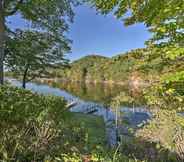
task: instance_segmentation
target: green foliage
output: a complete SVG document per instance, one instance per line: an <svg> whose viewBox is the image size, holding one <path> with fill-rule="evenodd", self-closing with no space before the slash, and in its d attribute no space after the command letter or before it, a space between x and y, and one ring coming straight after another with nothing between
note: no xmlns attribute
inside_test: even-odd
<svg viewBox="0 0 184 162"><path fill-rule="evenodd" d="M129 81L131 76L136 72L143 76L151 83L151 86L145 88L144 96L150 108L156 108L154 114L153 120L138 133L138 136L142 138L146 141L157 143L156 148L160 151L160 149L167 149L172 152L176 152L182 160L183 158L183 118L179 117L177 111L183 111L184 99L184 87L183 59L184 55L183 44L183 29L184 23L183 19L184 9L184 3L180 0L154 0L150 1L144 0L140 1L136 0L110 0L103 1L101 0L90 0L94 6L105 14L115 10L115 14L118 18L122 18L128 12L130 17L125 17L125 25L130 25L139 22L145 23L154 36L147 43L149 48L136 50L121 56L110 59L98 57L87 57L71 64L71 70L64 70L64 74L62 75L63 70L54 72L58 76L63 76L72 80L95 81L121 82L125 80ZM14 89L12 90L6 87L2 87L0 95L2 99L1 104L1 109L2 113L0 114L2 131L1 132L1 143L0 156L2 159L9 160L29 161L30 159L35 161L46 160L57 160L62 161L64 156L65 161L72 160L80 161L89 157L83 157L87 147L86 142L89 139L81 125L76 128L71 124L65 125L63 113L64 110L59 107L66 104L58 98L45 97ZM4 10L5 16L9 16L13 15L17 12L26 19L30 21L37 27L50 32L54 39L59 40L61 47L66 44L66 39L63 34L68 28L65 17L73 18L73 14L71 8L72 1L50 1L46 0L42 1L37 0L25 1L20 0L19 2L15 1L6 1ZM121 94L116 100L115 105L119 105L122 102L135 102L132 98L126 97L126 94ZM100 151L98 147L94 150L101 153L96 161L108 161L107 155ZM87 153L91 155L90 159L98 157L98 153ZM117 152L115 152L114 158L109 158L113 161L114 159L119 160L115 157ZM13 96L11 100L10 95ZM94 141L95 139L89 140Z"/></svg>
<svg viewBox="0 0 184 162"><path fill-rule="evenodd" d="M8 69L12 71L19 77L21 76L23 79L24 84L29 81L33 80L36 77L40 77L46 75L48 72L48 68L54 68L64 66L66 66L67 62L68 61L64 59L64 52L68 51L69 47L68 46L64 44L61 50L57 44L60 43L53 37L49 33L34 31L24 31L16 30L16 31L12 37L7 43L6 54L7 55L5 60L7 65Z"/></svg>
<svg viewBox="0 0 184 162"><path fill-rule="evenodd" d="M183 131L184 133L184 127L183 123L184 121L183 117L179 116L176 112L172 111L164 110L158 110L159 109L151 111L153 112L153 118L148 125L143 128L143 129L138 131L136 136L147 141L157 143L157 149L161 149L161 147L162 147L169 150L171 152L176 153L177 157L182 159L183 157L182 152L183 154L184 149L183 144L184 140L184 136Z"/></svg>
<svg viewBox="0 0 184 162"><path fill-rule="evenodd" d="M70 79L70 80L81 81L102 80L100 79L104 80L104 77L102 72L102 66L98 66L103 64L107 62L108 62L108 58L100 56L94 55L90 55L92 56L88 56L81 59L73 62L70 66L71 66L69 70L64 70L64 77L66 77ZM61 70L61 74L62 76L62 72Z"/></svg>
<svg viewBox="0 0 184 162"><path fill-rule="evenodd" d="M66 162L71 161L81 162L87 159L98 162L116 162L120 161L131 162L138 161L127 157L115 150L110 150L105 147L105 126L102 118L94 116L77 113L69 113L65 108L66 103L61 97L45 96L33 93L27 90L6 86L1 86L0 91L0 112L1 110L0 117L1 121L0 126L1 129L0 134L0 159L3 161L17 161L21 162L26 161L40 161L51 162L62 161Z"/></svg>
<svg viewBox="0 0 184 162"><path fill-rule="evenodd" d="M29 26L30 30L35 31L43 31L49 33L50 37L51 38L55 40L55 43L53 47L57 47L57 50L55 50L55 53L63 54L63 52L66 53L70 51L69 43L70 44L71 43L70 39L69 41L64 33L68 31L69 25L73 20L74 14L72 8L74 6L78 4L78 1L74 0L42 0L44 1L38 0L1 0L0 5L0 24L1 28L0 33L0 48L1 46L0 55L0 63L2 68L0 70L0 81L3 85L3 68L4 60L6 56L5 53L5 49L7 45L7 38L11 39L12 37L12 33L13 33L15 29L11 29L8 25L10 22L8 18L17 14L19 14L22 19L23 19L31 25ZM23 27L22 30L24 30Z"/></svg>
<svg viewBox="0 0 184 162"><path fill-rule="evenodd" d="M66 122L66 117L69 121L71 115L66 111L65 102L61 97L46 96L35 94L25 90L11 87L4 86L0 88L0 97L1 95L0 108L1 113L0 117L1 121L0 128L1 126L0 137L0 159L7 161L33 161L44 161L49 158L51 161L57 157L61 157L62 158L61 154L74 152L73 148L77 148L82 151L85 145L85 141L83 137L85 136L85 131L80 127L80 123L76 124L71 122Z"/></svg>
<svg viewBox="0 0 184 162"><path fill-rule="evenodd" d="M31 93L31 92L16 88L4 86L0 88L0 94L1 98L0 105L0 109L1 113L0 117L1 121L0 128L1 126L0 137L1 135L0 145L1 149L0 154L1 159L7 160L23 161L27 160L31 160L35 156L36 159L43 158L47 155L50 156L54 154L51 152L57 148L58 139L61 134L63 119L65 108L65 103L63 99L58 97L44 96L36 94ZM56 145L56 147L53 146Z"/></svg>
<svg viewBox="0 0 184 162"><path fill-rule="evenodd" d="M183 39L183 20L184 6L183 1L178 0L174 1L170 0L162 0L164 1L155 0L151 1L143 0L141 2L137 0L115 0L107 1L109 0L104 1L100 0L89 0L89 2L93 5L100 11L104 14L106 14L112 11L119 18L124 18L125 25L129 25L134 24L138 22L142 22L146 24L151 29L149 30L153 32L153 39L150 40L158 43L157 41L162 42L163 44L167 43L169 44L182 43L179 45L182 45ZM125 16L127 12L129 16Z"/></svg>
<svg viewBox="0 0 184 162"><path fill-rule="evenodd" d="M65 107L65 103L63 99L59 97L57 97L47 96L47 97L40 95L29 92L31 91L26 91L21 89L7 86L3 86L0 88L0 92L1 102L0 100L1 106L1 120L4 121L9 120L7 121L18 122L25 122L25 120L30 120L33 118L40 120L42 120L48 117L44 115L49 115L49 111L50 112L50 116L55 115L54 110L55 112L60 105L62 109L63 108ZM60 111L61 113L65 110L61 109ZM57 116L53 117L53 119Z"/></svg>
<svg viewBox="0 0 184 162"><path fill-rule="evenodd" d="M75 5L79 2L70 0L65 0L59 1L61 0L55 0L51 1L47 0L42 1L38 0L22 0L18 1L14 0L9 1L10 0L6 1L3 9L5 17L6 16L11 16L17 13L21 15L23 19L25 19L29 21L33 24L33 27L44 29L44 30L49 31L53 34L53 36L59 39L63 42L65 42L65 38L63 34L63 32L67 30L68 29L67 20L72 21L73 19L74 14L72 10L72 5Z"/></svg>
<svg viewBox="0 0 184 162"><path fill-rule="evenodd" d="M183 26L184 22L183 21L184 7L184 3L179 0L174 1L170 0L165 0L161 1L157 0L153 1L148 1L142 0L142 2L135 0L130 1L126 0L116 1L118 0L112 1L90 0L91 3L99 10L103 13L106 14L110 12L115 10L115 15L119 18L123 17L129 10L130 12L129 16L124 19L126 25L129 25L141 22L145 23L149 28L153 35L152 39L148 41L148 45L152 48L152 55L158 55L157 54L164 56L161 60L166 61L168 59L175 61L175 65L179 60L183 60L184 53L183 50ZM158 48L155 54L154 51L155 47Z"/></svg>
<svg viewBox="0 0 184 162"><path fill-rule="evenodd" d="M136 0L115 0L111 1L93 0L89 0L94 6L104 14L112 12L119 18L124 18L125 25L131 25L137 23L144 23L154 35L147 43L150 53L140 68L145 73L150 74L152 67L160 79L153 78L153 82L150 86L145 88L145 94L144 96L147 101L147 105L151 108L155 108L156 113L151 123L142 130L141 133L145 140L149 141L153 141L172 151L176 152L179 156L180 160L184 158L183 156L184 148L178 143L183 144L183 127L182 129L183 119L181 119L176 112L183 111L184 101L184 82L183 63L184 53L183 49L184 25L183 17L184 13L184 3L180 0L153 0L149 1L145 0L140 1ZM180 135L179 140L175 140L174 136L178 134L178 130Z"/></svg>
<svg viewBox="0 0 184 162"><path fill-rule="evenodd" d="M66 119L69 123L71 119L77 123L80 124L82 129L86 130L85 138L84 139L86 143L85 148L87 150L85 151L90 153L90 151L99 147L105 146L107 141L106 142L105 133L105 124L103 120L103 118L91 115L87 115L78 113L71 114L71 117L68 119Z"/></svg>
<svg viewBox="0 0 184 162"><path fill-rule="evenodd" d="M111 58L106 58L99 56L87 56L74 62L70 64L71 68L69 69L64 70L58 69L57 71L57 75L54 76L57 77L62 77L71 80L78 81L82 81L84 80L88 82L104 82L122 84L129 81L128 80L129 78L133 72L138 71L141 75L148 74L148 72L151 76L151 73L156 70L153 70L149 69L147 73L143 69L142 71L142 66L151 65L147 63L148 58L150 54L150 50L148 49L136 49L138 50L133 50L124 54L119 55ZM158 65L160 61L158 57ZM85 73L85 78L84 75L84 71ZM55 71L52 72L55 73Z"/></svg>

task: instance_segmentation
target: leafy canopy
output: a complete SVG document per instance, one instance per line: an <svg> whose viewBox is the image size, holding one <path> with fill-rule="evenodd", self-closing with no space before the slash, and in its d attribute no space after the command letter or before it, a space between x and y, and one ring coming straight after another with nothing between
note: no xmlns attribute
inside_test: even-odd
<svg viewBox="0 0 184 162"><path fill-rule="evenodd" d="M38 31L50 32L48 33L55 39L56 39L61 48L67 44L69 43L69 42L65 35L65 32L68 31L68 23L73 21L74 14L72 8L73 5L77 5L78 3L77 1L71 0L51 0L53 1L47 0L3 0L3 14L5 21L7 31L11 31L7 24L9 21L8 17L16 15L20 15L22 19L24 19L32 24L32 28L33 28ZM7 33L8 37L10 33Z"/></svg>
<svg viewBox="0 0 184 162"><path fill-rule="evenodd" d="M68 26L67 27L66 21L72 21L73 19L74 14L72 10L72 5L77 3L75 2L77 1L69 0L51 0L53 1L47 0L8 0L4 1L4 15L7 17L17 14L17 13L21 15L22 18L27 20L33 23L34 27L38 27L44 30L48 30L59 34L64 30L66 30Z"/></svg>
<svg viewBox="0 0 184 162"><path fill-rule="evenodd" d="M162 61L161 64L166 64L170 67L167 72L161 79L159 84L156 89L156 93L162 93L162 96L167 96L167 91L174 88L175 93L173 94L174 98L179 97L181 102L184 99L180 96L184 91L183 86L181 86L184 82L183 75L184 70L181 63L184 58L184 18L183 20L184 14L184 5L183 0L148 0L110 0L112 1L106 0L89 0L97 9L104 14L109 14L107 13L112 12L119 18L123 18L125 25L131 25L137 23L144 23L149 29L153 33L153 37L148 41L147 40L147 45L149 45L152 55L157 57L161 56ZM180 85L180 91L179 93L177 88L176 83ZM177 69L177 71L174 70Z"/></svg>
<svg viewBox="0 0 184 162"><path fill-rule="evenodd" d="M44 32L32 31L23 31L17 30L13 37L7 42L7 49L6 51L7 55L6 59L7 67L12 71L19 75L26 77L26 81L32 80L36 77L43 76L47 72L49 68L53 67L53 68L66 65L67 61L63 58L64 54L69 48L67 44L63 45L63 48L58 47L58 43L57 40L48 33Z"/></svg>
<svg viewBox="0 0 184 162"><path fill-rule="evenodd" d="M174 0L176 1L170 0L148 0L150 1L144 0L110 0L112 1L106 0L90 0L91 3L99 10L104 14L106 14L112 11L113 11L115 15L119 18L124 17L124 21L125 25L129 25L141 22L145 23L149 28L150 26L150 31L154 32L153 40L157 41L158 40L162 40L165 42L175 42L179 42L183 43L183 39L182 39L184 35L183 31L184 25L183 14L184 16L184 4L182 0Z"/></svg>

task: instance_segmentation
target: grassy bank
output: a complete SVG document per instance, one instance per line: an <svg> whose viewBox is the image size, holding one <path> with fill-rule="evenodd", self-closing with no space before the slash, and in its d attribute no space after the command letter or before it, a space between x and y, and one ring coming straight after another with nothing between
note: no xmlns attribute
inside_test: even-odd
<svg viewBox="0 0 184 162"><path fill-rule="evenodd" d="M99 145L104 146L106 145L105 127L105 124L102 117L95 116L93 115L89 115L78 113L71 113L71 118L68 118L68 120L70 120L76 123L81 125L81 127L85 129L87 133L86 136L87 143L89 146L94 148ZM69 122L71 121L66 121Z"/></svg>

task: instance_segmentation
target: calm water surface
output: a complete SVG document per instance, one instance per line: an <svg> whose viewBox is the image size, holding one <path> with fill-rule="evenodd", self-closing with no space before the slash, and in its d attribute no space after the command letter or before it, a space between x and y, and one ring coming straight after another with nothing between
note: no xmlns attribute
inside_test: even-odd
<svg viewBox="0 0 184 162"><path fill-rule="evenodd" d="M144 104L141 93L137 93L132 91L130 91L130 87L127 85L121 86L123 85L116 85L99 83L93 84L94 83L76 82L70 82L63 81L59 82L54 82L46 83L52 87L58 88L67 92L74 96L76 96L81 99L85 101L90 101L105 105L105 106L109 106L111 103L113 98L119 95L121 91L122 92L125 92L126 95L129 96L133 97L135 101L134 105L141 106ZM129 102L125 103L121 106L132 106Z"/></svg>

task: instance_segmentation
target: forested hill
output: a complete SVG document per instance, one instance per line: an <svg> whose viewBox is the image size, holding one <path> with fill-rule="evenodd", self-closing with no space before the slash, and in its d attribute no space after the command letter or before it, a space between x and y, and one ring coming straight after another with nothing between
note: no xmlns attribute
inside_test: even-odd
<svg viewBox="0 0 184 162"><path fill-rule="evenodd" d="M94 54L93 54L86 56L79 59L71 63L71 65L76 66L74 65L79 65L79 64L84 67L92 66L96 61L97 64L101 64L100 63L110 60L108 59L110 58L102 56Z"/></svg>
<svg viewBox="0 0 184 162"><path fill-rule="evenodd" d="M144 79L145 80L151 80L156 81L159 77L161 75L165 73L167 69L172 69L172 65L166 64L162 60L162 55L158 54L153 56L150 51L154 52L152 51L154 50L150 50L147 48L142 48L144 49L139 49L133 50L129 52L120 54L111 58L109 58L97 55L92 55L86 56L70 64L70 68L68 69L63 70L59 69L53 72L53 76L56 77L68 79L73 81L77 81L100 82L107 82L112 83L110 82L122 83L129 80L129 78L133 75L138 75Z"/></svg>

